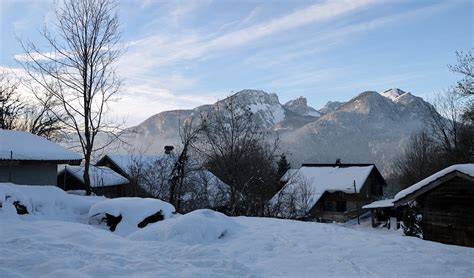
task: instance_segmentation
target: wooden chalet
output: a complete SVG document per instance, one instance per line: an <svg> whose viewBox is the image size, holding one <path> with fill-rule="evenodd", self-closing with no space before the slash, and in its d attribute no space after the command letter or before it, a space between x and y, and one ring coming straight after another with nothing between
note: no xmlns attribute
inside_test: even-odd
<svg viewBox="0 0 474 278"><path fill-rule="evenodd" d="M422 227L423 239L440 242L442 243L474 247L474 164L457 164L444 169L401 191L395 196L394 201L395 207L406 205L408 202L416 201L422 215Z"/></svg>
<svg viewBox="0 0 474 278"><path fill-rule="evenodd" d="M93 166L91 165L89 170L90 184L92 192L100 196L105 196L109 198L123 197L127 195L127 188L130 184L129 180L106 166ZM66 191L75 190L85 190L83 175L84 173L84 166L77 166L65 165L59 168L57 179L58 188L59 187Z"/></svg>
<svg viewBox="0 0 474 278"><path fill-rule="evenodd" d="M271 200L275 200L279 194L283 194L286 192L295 192L302 181L307 185L309 194L312 195L308 198L309 204L309 209L306 213L307 217L315 219L321 222L343 222L356 217L367 211L362 206L380 198L383 194L383 188L386 184L385 180L374 164L347 164L337 163L335 164L303 164L301 168L297 169L290 169L282 179L287 184Z"/></svg>
<svg viewBox="0 0 474 278"><path fill-rule="evenodd" d="M58 164L72 164L76 165L80 164L82 157L78 154L42 137L23 131L0 130L0 182L10 182L18 184L31 185L56 185L57 177Z"/></svg>

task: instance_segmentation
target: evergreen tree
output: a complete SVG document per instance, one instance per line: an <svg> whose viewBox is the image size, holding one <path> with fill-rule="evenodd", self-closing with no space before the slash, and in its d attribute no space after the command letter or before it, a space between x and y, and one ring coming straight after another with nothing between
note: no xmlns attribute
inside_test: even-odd
<svg viewBox="0 0 474 278"><path fill-rule="evenodd" d="M291 167L290 163L288 162L285 154L283 154L280 156L280 160L278 162L278 168L277 172L278 176L278 179L282 179L281 178Z"/></svg>
<svg viewBox="0 0 474 278"><path fill-rule="evenodd" d="M421 225L422 217L420 213L419 214L419 209L418 205L415 200L414 202L410 202L404 212L403 217L403 223L402 227L405 235L408 236L418 237L422 238L422 230Z"/></svg>

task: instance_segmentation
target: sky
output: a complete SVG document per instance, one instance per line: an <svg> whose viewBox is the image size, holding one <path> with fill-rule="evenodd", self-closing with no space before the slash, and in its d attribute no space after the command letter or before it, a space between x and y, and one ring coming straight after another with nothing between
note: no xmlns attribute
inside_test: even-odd
<svg viewBox="0 0 474 278"><path fill-rule="evenodd" d="M122 38L126 51L117 64L119 74L123 81L119 101L111 105L111 115L125 120L128 126L136 125L152 115L167 110L193 108L200 105L212 103L242 89L258 89L278 94L281 103L305 95L310 106L321 108L327 101L346 101L365 90L380 91L397 87L429 100L434 94L450 88L459 77L449 71L448 65L456 63L455 51L465 51L474 46L474 3L468 0L431 1L359 0L308 1L298 0L287 1L279 0L202 0L186 1L124 0L119 2L119 17L121 22ZM53 0L0 0L0 68L21 74L21 67L15 59L22 54L19 39L32 41L41 47L45 45L39 33L43 26L49 27L54 21Z"/></svg>

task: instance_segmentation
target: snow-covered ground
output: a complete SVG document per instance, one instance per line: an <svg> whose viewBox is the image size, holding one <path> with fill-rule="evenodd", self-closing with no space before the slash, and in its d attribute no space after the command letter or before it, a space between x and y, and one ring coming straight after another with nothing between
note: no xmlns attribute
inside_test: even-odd
<svg viewBox="0 0 474 278"><path fill-rule="evenodd" d="M80 222L83 217L71 217L72 212L83 214L85 209L71 210L58 194L53 199L59 206L49 206L44 213L41 207L36 207L35 214L19 216L12 213L8 202L3 200L3 206L0 210L0 277L81 277L85 276L100 277L305 277L474 277L474 248L452 246L404 236L393 232L388 233L347 228L341 225L313 223L264 218L240 217L231 218L209 210L201 210L164 220L147 226L127 236L121 235ZM92 197L72 196L75 208L80 197L89 206L102 201ZM21 189L23 200L31 207L35 207L36 197ZM49 217L50 213L63 214L63 209L67 214L60 217ZM63 221L66 215L77 222ZM0 189L10 187L0 183ZM52 212L51 207L57 207L58 211Z"/></svg>

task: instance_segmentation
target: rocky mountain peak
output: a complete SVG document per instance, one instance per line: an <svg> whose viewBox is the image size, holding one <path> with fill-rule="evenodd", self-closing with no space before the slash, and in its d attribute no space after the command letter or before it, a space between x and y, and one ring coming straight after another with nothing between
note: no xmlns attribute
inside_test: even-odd
<svg viewBox="0 0 474 278"><path fill-rule="evenodd" d="M405 94L406 94L406 92L398 88L393 88L388 90L387 90L381 93L381 95L393 101L395 101L400 97Z"/></svg>
<svg viewBox="0 0 474 278"><path fill-rule="evenodd" d="M390 100L378 93L374 91L366 91L361 93L343 105L340 110L348 112L353 112L365 114L372 114L389 113L394 110L394 104Z"/></svg>
<svg viewBox="0 0 474 278"><path fill-rule="evenodd" d="M247 105L254 104L256 104L280 105L280 103L278 97L275 93L268 93L262 90L245 89L238 92L231 96L237 99L237 101Z"/></svg>
<svg viewBox="0 0 474 278"><path fill-rule="evenodd" d="M345 104L346 102L333 101L329 101L320 109L319 110L320 113L325 114L338 110L341 106Z"/></svg>
<svg viewBox="0 0 474 278"><path fill-rule="evenodd" d="M284 104L284 107L289 110L293 112L301 115L308 116L319 117L320 113L318 111L313 108L308 106L307 104L307 100L305 97L301 96L297 98L289 101Z"/></svg>

